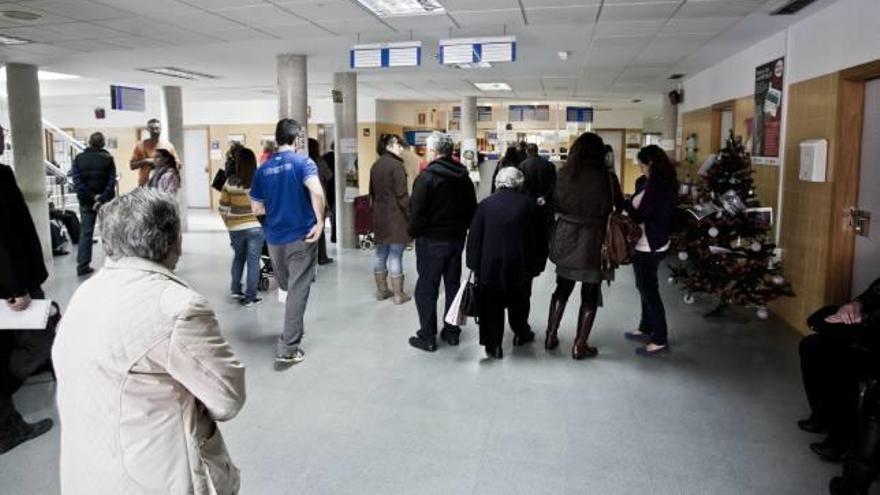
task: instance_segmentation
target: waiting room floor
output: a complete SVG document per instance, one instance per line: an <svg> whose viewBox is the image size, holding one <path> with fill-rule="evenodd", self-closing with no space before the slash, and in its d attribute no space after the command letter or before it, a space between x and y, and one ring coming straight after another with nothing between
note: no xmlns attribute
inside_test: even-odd
<svg viewBox="0 0 880 495"><path fill-rule="evenodd" d="M727 319L703 319L710 301L685 306L677 289L662 283L671 329L672 356L654 359L639 358L621 333L637 324L638 301L629 267L618 272L618 281L604 289L605 305L599 314L591 342L601 350L598 359L575 363L569 356L577 303L565 314L560 351L546 354L540 342L513 351L507 332L503 361L485 360L473 323L463 331L461 346L427 354L406 345L418 323L413 303L400 306L373 300L370 254L358 251L332 252L337 263L319 269L306 317L305 362L281 374L272 369L273 343L280 329L283 306L272 296L254 308L243 309L228 298L230 251L226 232L217 232L217 219L203 212L195 215L178 273L214 303L223 331L247 367L248 402L239 417L221 427L234 460L242 471L242 494L691 494L823 494L839 467L819 461L808 449L808 442L820 439L799 431L794 423L807 411L799 379L796 334L776 320L760 321L744 310ZM58 428L0 458L0 493L7 495L58 494ZM15 397L19 408L30 421L47 415L56 418L53 383L29 384ZM45 289L65 305L76 286L74 253L56 259L55 276ZM531 325L541 336L553 282L552 267L535 284ZM405 254L408 291L415 282L414 254Z"/></svg>

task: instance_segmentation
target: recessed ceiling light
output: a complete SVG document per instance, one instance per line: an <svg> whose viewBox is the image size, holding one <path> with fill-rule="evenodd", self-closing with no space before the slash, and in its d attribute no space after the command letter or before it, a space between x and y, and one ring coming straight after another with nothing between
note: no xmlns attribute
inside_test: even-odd
<svg viewBox="0 0 880 495"><path fill-rule="evenodd" d="M569 57L570 53L569 51L559 51L558 54L559 59L562 61L567 61Z"/></svg>
<svg viewBox="0 0 880 495"><path fill-rule="evenodd" d="M0 11L0 16L10 19L24 21L33 21L42 18L42 15L34 12L14 10L9 10L5 11Z"/></svg>
<svg viewBox="0 0 880 495"><path fill-rule="evenodd" d="M507 83L499 82L494 83L474 83L474 86L478 89L482 91L512 91L512 89Z"/></svg>
<svg viewBox="0 0 880 495"><path fill-rule="evenodd" d="M32 43L32 41L26 39L8 35L4 35L0 34L0 45L20 45L25 44Z"/></svg>
<svg viewBox="0 0 880 495"><path fill-rule="evenodd" d="M168 66L169 67L163 67L141 68L137 70L154 74L188 80L211 79L219 79L219 77L214 75Z"/></svg>
<svg viewBox="0 0 880 495"><path fill-rule="evenodd" d="M677 73L669 76L668 80L678 80L682 79L685 75L683 74Z"/></svg>
<svg viewBox="0 0 880 495"><path fill-rule="evenodd" d="M379 17L388 17L407 16L431 14L440 14L445 12L444 7L436 0L358 0L356 1Z"/></svg>
<svg viewBox="0 0 880 495"><path fill-rule="evenodd" d="M43 81L50 81L65 80L78 79L81 77L76 75L53 72L48 71L38 70L38 80ZM0 81L5 81L7 77L6 74L6 68L0 68Z"/></svg>
<svg viewBox="0 0 880 495"><path fill-rule="evenodd" d="M467 63L457 64L456 67L463 69L487 69L492 67L492 64L488 62L477 62L475 63Z"/></svg>

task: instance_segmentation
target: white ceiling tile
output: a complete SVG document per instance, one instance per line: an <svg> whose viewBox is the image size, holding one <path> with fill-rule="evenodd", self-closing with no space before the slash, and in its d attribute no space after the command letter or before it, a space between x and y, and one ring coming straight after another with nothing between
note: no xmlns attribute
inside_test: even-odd
<svg viewBox="0 0 880 495"><path fill-rule="evenodd" d="M174 29L159 24L154 21L138 17L133 17L122 19L96 21L94 24L122 32L141 36L152 37L161 37L162 33Z"/></svg>
<svg viewBox="0 0 880 495"><path fill-rule="evenodd" d="M502 10L461 11L451 15L459 25L463 27L495 27L499 32L491 34L500 34L504 25L524 25L521 9L504 9Z"/></svg>
<svg viewBox="0 0 880 495"><path fill-rule="evenodd" d="M3 33L16 37L22 38L37 43L43 43L57 41L61 41L70 38L64 35L54 32L44 27L18 27L14 28L8 28L3 30Z"/></svg>
<svg viewBox="0 0 880 495"><path fill-rule="evenodd" d="M233 7L255 6L267 4L264 0L186 0L187 3L198 7L212 10L217 9L221 9Z"/></svg>
<svg viewBox="0 0 880 495"><path fill-rule="evenodd" d="M675 12L680 3L677 1L673 2L660 2L640 4L616 4L606 5L603 9L600 19L609 20L644 20L667 19Z"/></svg>
<svg viewBox="0 0 880 495"><path fill-rule="evenodd" d="M741 16L747 15L761 8L766 2L766 0L689 0L678 13L677 17L687 18Z"/></svg>
<svg viewBox="0 0 880 495"><path fill-rule="evenodd" d="M310 24L294 24L292 25L266 26L262 29L270 34L277 36L283 39L292 39L303 40L316 37L328 35L327 31L317 26Z"/></svg>
<svg viewBox="0 0 880 495"><path fill-rule="evenodd" d="M367 19L352 20L320 21L317 23L330 31L339 35L348 34L366 33L383 34L389 34L394 32L375 18L365 18Z"/></svg>
<svg viewBox="0 0 880 495"><path fill-rule="evenodd" d="M273 5L263 3L259 5L252 5L240 7L220 9L215 10L217 13L235 20L242 23L257 27L261 27L275 25L286 25L302 23L306 23L307 21L285 10L279 8Z"/></svg>
<svg viewBox="0 0 880 495"><path fill-rule="evenodd" d="M589 6L572 6L526 9L526 15L530 25L552 25L575 24L579 25L592 24L595 20L599 9L598 6L593 5Z"/></svg>
<svg viewBox="0 0 880 495"><path fill-rule="evenodd" d="M77 20L88 21L110 19L131 16L132 11L122 10L107 4L98 3L88 0L33 0L20 4L23 10L39 11L43 13L49 13Z"/></svg>
<svg viewBox="0 0 880 495"><path fill-rule="evenodd" d="M52 25L45 28L71 40L94 39L116 37L122 34L118 30L85 22L72 22L68 23Z"/></svg>
<svg viewBox="0 0 880 495"><path fill-rule="evenodd" d="M663 26L665 20L618 21L610 21L602 19L595 27L597 37L604 37L633 36L651 36L657 33Z"/></svg>
<svg viewBox="0 0 880 495"><path fill-rule="evenodd" d="M104 5L109 5L116 8L151 17L158 19L170 19L172 14L194 14L202 10L177 0L95 0L95 2ZM79 2L83 0L71 0Z"/></svg>
<svg viewBox="0 0 880 495"><path fill-rule="evenodd" d="M185 29L199 33L212 34L219 31L237 29L242 27L241 24L217 15L201 12L202 13L171 16L168 20L169 23Z"/></svg>
<svg viewBox="0 0 880 495"><path fill-rule="evenodd" d="M407 32L411 29L417 33L423 30L427 30L431 29L438 30L446 30L455 27L448 15L424 15L423 16L399 17L386 19L385 21L396 29L401 32Z"/></svg>
<svg viewBox="0 0 880 495"><path fill-rule="evenodd" d="M190 45L208 43L213 43L217 41L215 37L190 31L180 30L173 33L163 33L162 38L165 41L173 45Z"/></svg>
<svg viewBox="0 0 880 495"><path fill-rule="evenodd" d="M652 37L648 36L633 36L629 37L599 38L593 39L592 49L593 51L602 50L612 50L628 48L641 48L651 41Z"/></svg>
<svg viewBox="0 0 880 495"><path fill-rule="evenodd" d="M277 5L297 15L313 21L344 20L372 18L371 14L354 1L348 0L322 0L318 1L276 2Z"/></svg>
<svg viewBox="0 0 880 495"><path fill-rule="evenodd" d="M151 38L139 36L133 36L130 35L126 36L122 36L115 38L108 38L107 41L115 45L131 49L147 49L168 46L168 43L155 38Z"/></svg>
<svg viewBox="0 0 880 495"><path fill-rule="evenodd" d="M58 43L57 44L66 48L88 53L118 50L125 48L122 46L111 43L105 40L78 40L76 41L66 41Z"/></svg>
<svg viewBox="0 0 880 495"><path fill-rule="evenodd" d="M473 0L442 0L441 3L449 12L464 11L487 10L508 9L519 8L518 0L480 0L478 3ZM569 0L558 0L561 1L571 1Z"/></svg>
<svg viewBox="0 0 880 495"><path fill-rule="evenodd" d="M737 16L733 16L713 18L681 18L677 16L667 23L661 31L661 34L717 34L723 31L742 19L743 17Z"/></svg>
<svg viewBox="0 0 880 495"><path fill-rule="evenodd" d="M263 40L276 39L276 37L251 28L242 27L240 28L217 31L213 35L227 42L246 42Z"/></svg>

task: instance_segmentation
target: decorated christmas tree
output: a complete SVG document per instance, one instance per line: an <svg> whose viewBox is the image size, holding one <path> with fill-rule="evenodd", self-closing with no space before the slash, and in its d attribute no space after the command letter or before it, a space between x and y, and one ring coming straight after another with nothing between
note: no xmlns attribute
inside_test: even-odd
<svg viewBox="0 0 880 495"><path fill-rule="evenodd" d="M750 157L739 138L734 138L732 132L724 148L700 170L702 181L690 190L683 190L682 206L687 212L688 225L673 240L673 248L677 253L677 260L671 268L673 282L678 283L685 293L685 302L692 303L696 294L711 295L718 300L720 309L730 305L755 307L760 318L767 318L767 303L781 296L793 296L791 285L783 276L781 263L776 256L776 246L772 238L772 212L767 208L761 208L754 189L753 171Z"/></svg>

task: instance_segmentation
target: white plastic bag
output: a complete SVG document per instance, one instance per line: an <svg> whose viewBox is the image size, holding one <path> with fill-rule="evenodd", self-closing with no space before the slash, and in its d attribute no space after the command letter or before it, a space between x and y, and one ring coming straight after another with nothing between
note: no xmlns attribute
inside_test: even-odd
<svg viewBox="0 0 880 495"><path fill-rule="evenodd" d="M467 284L465 283L461 283L459 288L453 301L444 319L445 323L455 326L461 326L467 324L467 317L462 312L460 308L464 292Z"/></svg>

